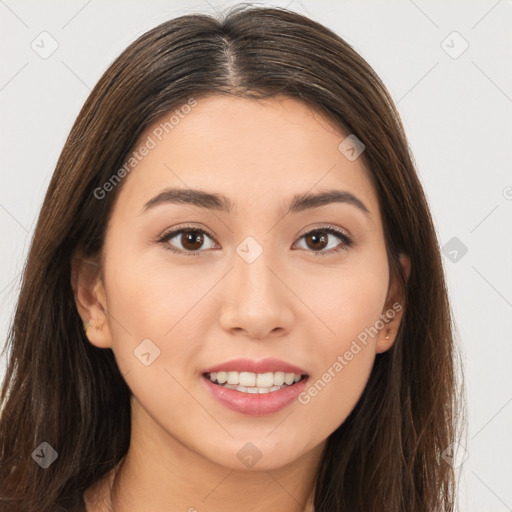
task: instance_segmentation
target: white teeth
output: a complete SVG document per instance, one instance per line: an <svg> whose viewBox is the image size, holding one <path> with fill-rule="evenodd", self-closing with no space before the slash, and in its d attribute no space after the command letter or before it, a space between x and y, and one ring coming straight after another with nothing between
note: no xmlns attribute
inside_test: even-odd
<svg viewBox="0 0 512 512"><path fill-rule="evenodd" d="M229 371L231 372L227 372L227 383L230 384L239 384L240 382L240 377L239 372L235 372Z"/></svg>
<svg viewBox="0 0 512 512"><path fill-rule="evenodd" d="M286 373L285 376L285 383L289 385L293 384L294 382L294 374L292 373Z"/></svg>
<svg viewBox="0 0 512 512"><path fill-rule="evenodd" d="M257 374L256 382L256 386L260 388L262 388L271 387L274 383L274 376L272 372L266 372L268 373L261 374Z"/></svg>
<svg viewBox="0 0 512 512"><path fill-rule="evenodd" d="M235 389L242 392L251 393L258 393L263 394L279 390L285 387L293 384L301 380L302 375L298 374L281 372L268 372L260 374L256 374L251 372L221 371L219 372L212 372L209 376L210 380L230 389Z"/></svg>
<svg viewBox="0 0 512 512"><path fill-rule="evenodd" d="M281 386L283 383L284 385L285 377L285 373L283 372L278 372L274 373L274 385L276 385Z"/></svg>
<svg viewBox="0 0 512 512"><path fill-rule="evenodd" d="M239 377L239 381L240 385L248 387L257 385L256 384L256 376L254 373L246 372L240 372Z"/></svg>

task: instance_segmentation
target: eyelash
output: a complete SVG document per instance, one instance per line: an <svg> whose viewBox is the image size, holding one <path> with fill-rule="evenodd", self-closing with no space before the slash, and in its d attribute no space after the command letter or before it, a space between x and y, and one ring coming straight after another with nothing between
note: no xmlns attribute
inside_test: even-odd
<svg viewBox="0 0 512 512"><path fill-rule="evenodd" d="M343 244L340 248L327 251L312 251L315 257L318 256L325 256L340 253L349 249L353 245L353 241L343 230L331 225L327 225L322 227L314 229L303 234L299 239L299 240L308 235L321 232L335 235L342 240ZM192 231L208 235L212 239L214 239L213 235L207 231L193 226L184 226L163 234L157 241L157 243L161 243L166 250L189 257L195 257L200 255L203 251L196 251L194 252L175 249L170 245L166 243L177 235L188 231Z"/></svg>

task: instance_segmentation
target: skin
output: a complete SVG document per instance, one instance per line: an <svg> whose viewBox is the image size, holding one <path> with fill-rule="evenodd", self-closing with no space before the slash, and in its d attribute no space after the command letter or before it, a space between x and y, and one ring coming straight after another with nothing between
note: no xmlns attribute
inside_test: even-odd
<svg viewBox="0 0 512 512"><path fill-rule="evenodd" d="M123 460L113 488L113 510L153 510L208 511L312 510L307 504L326 439L350 414L366 386L376 354L390 349L401 318L400 312L377 336L369 338L366 346L306 405L295 401L283 410L268 416L249 417L226 409L205 391L201 381L204 368L239 357L282 359L305 369L312 383L318 380L365 328L373 325L401 296L395 283L390 280L378 198L360 157L351 162L337 149L345 135L301 102L284 97L261 101L214 95L204 99L126 176L108 227L101 262L93 263L76 256L73 263L76 305L84 321L102 329L88 328L87 337L94 346L111 349L132 393L132 436L129 451ZM141 214L144 204L168 186L224 193L236 206L232 214L182 204L161 205ZM284 214L293 195L334 188L351 192L367 206L368 215L349 203L335 203L297 213ZM186 224L208 231L197 258L166 251L164 243L155 242L164 231ZM322 256L305 234L331 223L349 233L354 242L348 249ZM132 352L147 337L162 351L150 366L144 366ZM249 235L261 245L263 253L250 264L238 255L235 248ZM108 482L105 478L85 492L89 511L101 509L93 501L107 500ZM254 443L262 457L251 469L244 466L236 455L247 442ZM187 240L179 234L166 243L185 253ZM321 249L325 253L344 244L336 235L328 234L328 246ZM411 269L407 257L400 258L406 277ZM140 137L140 144L162 120L158 120Z"/></svg>

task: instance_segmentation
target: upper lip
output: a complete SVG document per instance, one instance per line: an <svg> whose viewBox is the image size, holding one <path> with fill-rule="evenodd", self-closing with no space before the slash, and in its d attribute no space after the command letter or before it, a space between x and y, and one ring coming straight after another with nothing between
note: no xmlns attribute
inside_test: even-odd
<svg viewBox="0 0 512 512"><path fill-rule="evenodd" d="M278 359L272 358L267 358L259 360L254 360L246 358L237 358L205 369L203 373L208 373L224 371L232 371L257 373L277 372L281 371L287 373L293 373L299 375L307 375L306 371L299 367Z"/></svg>

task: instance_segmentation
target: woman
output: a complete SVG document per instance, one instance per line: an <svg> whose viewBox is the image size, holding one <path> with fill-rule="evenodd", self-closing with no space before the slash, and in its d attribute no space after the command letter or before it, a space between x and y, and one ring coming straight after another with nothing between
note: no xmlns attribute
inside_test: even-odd
<svg viewBox="0 0 512 512"><path fill-rule="evenodd" d="M28 259L10 338L10 355L2 392L3 411L0 421L0 511L107 510L216 510L349 511L451 511L455 503L454 469L441 456L456 440L458 412L450 312L435 230L398 115L389 94L370 66L341 38L318 23L285 9L242 7L234 8L222 22L206 15L189 15L161 24L130 45L100 79L78 116L63 150L43 204Z"/></svg>

